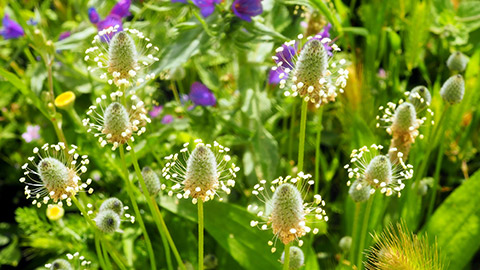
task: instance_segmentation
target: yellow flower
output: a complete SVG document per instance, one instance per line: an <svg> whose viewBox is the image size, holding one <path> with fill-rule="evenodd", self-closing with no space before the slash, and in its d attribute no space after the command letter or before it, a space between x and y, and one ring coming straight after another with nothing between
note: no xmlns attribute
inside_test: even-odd
<svg viewBox="0 0 480 270"><path fill-rule="evenodd" d="M67 91L57 96L54 102L56 107L66 110L70 109L73 105L76 97L74 93L71 91Z"/></svg>
<svg viewBox="0 0 480 270"><path fill-rule="evenodd" d="M48 218L53 221L56 221L62 218L64 214L64 209L60 206L56 204L52 204L48 205L47 211L46 213Z"/></svg>

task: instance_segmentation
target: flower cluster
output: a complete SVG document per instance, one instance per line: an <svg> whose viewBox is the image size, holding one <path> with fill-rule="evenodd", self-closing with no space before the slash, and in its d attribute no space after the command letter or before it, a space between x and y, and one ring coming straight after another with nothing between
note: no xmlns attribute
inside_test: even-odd
<svg viewBox="0 0 480 270"><path fill-rule="evenodd" d="M110 84L114 84L120 87L125 86L127 87L133 84L139 85L144 82L155 78L155 74L146 72L147 68L160 59L154 55L159 52L159 48L153 45L148 37L145 37L143 33L135 29L127 29L123 30L117 25L100 31L94 38L92 42L92 46L85 51L86 57L83 59L90 62L94 65L87 68L92 71L101 70L100 79L105 80ZM108 40L108 47L101 41Z"/></svg>
<svg viewBox="0 0 480 270"><path fill-rule="evenodd" d="M87 261L85 257L80 255L79 252L76 252L73 254L68 253L66 256L67 256L67 260L63 259L57 259L50 263L45 264L45 267L51 270L64 270L83 269L85 270L89 268L92 262L88 260Z"/></svg>
<svg viewBox="0 0 480 270"><path fill-rule="evenodd" d="M36 147L33 150L34 155L28 158L30 163L25 163L22 167L25 176L20 178L20 182L25 183L25 194L27 199L33 198L33 204L40 208L42 204L48 204L50 200L62 206L62 200L66 200L67 205L71 205L71 201L70 197L75 196L80 190L86 190L92 181L90 178L84 183L81 182L80 176L87 171L87 167L89 160L87 155L80 156L76 151L76 145L70 145L70 150L66 151L65 145L61 143L51 145L47 143L40 148ZM93 189L89 187L88 193L92 193ZM33 165L33 169L28 166ZM36 162L37 157L40 160Z"/></svg>
<svg viewBox="0 0 480 270"><path fill-rule="evenodd" d="M353 185L352 184L351 180L355 180L356 189L360 190L367 186L370 188L370 193L373 194L376 190L380 190L381 193L389 196L396 194L400 197L405 185L402 181L413 178L413 166L404 162L403 157L403 153L397 151L396 159L399 162L393 163L391 162L389 157L380 153L384 146L374 144L369 147L365 146L359 149L354 149L350 156L350 164L345 165L344 169L347 169L349 181L347 182L347 186Z"/></svg>
<svg viewBox="0 0 480 270"><path fill-rule="evenodd" d="M24 31L22 27L16 22L10 19L9 15L5 15L2 21L3 27L0 31L0 35L4 37L4 39L13 39L18 38L22 36L24 36Z"/></svg>
<svg viewBox="0 0 480 270"><path fill-rule="evenodd" d="M250 225L264 230L273 229L274 241L269 241L267 245L272 246L271 251L275 253L276 249L275 245L278 237L285 245L297 239L300 246L304 243L299 238L310 232L317 234L319 229L313 226L320 221L328 221L328 217L324 209L326 203L319 194L313 195L314 201L310 203L305 203L302 193L315 183L309 174L300 173L295 177L288 176L277 178L267 185L267 180L261 180L260 183L255 185L252 192L259 200L265 204L263 210L257 206L253 205L248 206L249 211L256 212L260 220L251 220ZM296 187L300 182L301 187L300 190Z"/></svg>
<svg viewBox="0 0 480 270"><path fill-rule="evenodd" d="M167 195L172 196L176 193L177 198L192 198L192 202L196 203L199 199L205 202L209 200L214 199L215 195L219 196L217 191L221 190L230 195L231 189L235 184L236 173L241 169L231 162L231 158L228 154L230 149L221 145L215 141L213 145L204 143L198 139L195 146L194 150L190 152L188 147L190 143L185 143L180 151L180 156L178 153L170 155L164 158L168 161L162 171L162 175L165 179L173 181L175 183L171 188Z"/></svg>
<svg viewBox="0 0 480 270"><path fill-rule="evenodd" d="M339 47L333 43L331 39L320 35L308 37L305 42L303 35L299 35L298 40L294 40L286 42L276 50L277 55L272 57L276 64L271 70L279 72L279 83L281 89L288 87L289 89L283 93L287 96L301 96L306 102L310 102L318 106L330 102L335 101L338 92L342 93L347 83L348 75L348 70L344 69L346 63L345 59L338 60L338 64L334 59L334 52L340 51ZM332 55L329 55L328 48L331 48Z"/></svg>
<svg viewBox="0 0 480 270"><path fill-rule="evenodd" d="M126 17L130 15L129 8L130 10L131 0L120 0L111 10L107 16L101 21L100 16L94 7L90 7L88 10L88 15L90 22L97 26L98 31L101 31L111 27L118 27L119 31L123 30L122 22L122 18ZM111 38L114 33L113 33L108 37ZM108 39L103 39L104 43Z"/></svg>
<svg viewBox="0 0 480 270"><path fill-rule="evenodd" d="M110 97L113 101L107 105L107 96L103 95L95 100L95 104L90 106L87 112L87 118L83 119L83 125L88 128L87 132L91 132L97 137L102 147L106 146L109 142L113 145L112 150L129 141L134 141L134 134L139 136L146 131L146 124L151 122L146 109L142 100L141 102L136 95L132 95L129 99L131 104L128 108L120 103L115 101L118 97L122 96L123 92L118 91L111 94ZM126 150L130 150L129 146Z"/></svg>

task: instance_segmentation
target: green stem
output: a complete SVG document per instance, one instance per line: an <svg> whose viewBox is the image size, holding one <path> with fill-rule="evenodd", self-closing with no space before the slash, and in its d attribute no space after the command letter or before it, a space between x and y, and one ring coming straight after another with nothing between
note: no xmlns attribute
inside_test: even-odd
<svg viewBox="0 0 480 270"><path fill-rule="evenodd" d="M185 269L183 262L174 243L171 239L170 234L166 225L163 219L163 217L157 205L155 200L151 197L149 193L142 174L134 148L132 144L130 144L131 149L130 152L132 160L136 174L145 196L147 200L146 200L153 217L158 230L161 236L164 246L167 263L169 269L173 269L171 262L171 257L170 250L165 238L170 236L170 247L174 253L174 255L181 269Z"/></svg>
<svg viewBox="0 0 480 270"><path fill-rule="evenodd" d="M435 171L434 176L434 180L432 188L432 192L427 213L426 221L428 221L433 211L434 207L440 179L440 171L442 164L444 153L445 147L445 143L441 143L439 151L437 157ZM443 131L440 138L440 141L444 136Z"/></svg>
<svg viewBox="0 0 480 270"><path fill-rule="evenodd" d="M302 172L303 171L304 161L304 154L305 140L306 124L307 116L308 102L302 100L301 116L299 140L298 159L298 163L297 169L298 167L298 172ZM300 181L299 184L301 183Z"/></svg>
<svg viewBox="0 0 480 270"><path fill-rule="evenodd" d="M352 244L350 252L350 260L351 262L355 262L356 257L355 257L357 253L356 252L357 243L358 237L358 231L357 233L358 228L359 218L361 207L361 203L355 203L355 209L353 225L352 234L351 232L352 238Z"/></svg>
<svg viewBox="0 0 480 270"><path fill-rule="evenodd" d="M294 135L294 131L296 116L296 111L297 103L294 101L293 105L292 103L292 108L289 134L288 151L288 161L290 162L293 158L293 147Z"/></svg>
<svg viewBox="0 0 480 270"><path fill-rule="evenodd" d="M107 251L111 254L113 259L120 269L125 270L127 269L122 261L118 255L116 249L114 249L108 241L104 237L101 233L97 234L99 235L101 243L102 243L107 246ZM84 207L78 201L74 195L70 198L80 211L89 225L97 232L98 232L98 230L95 223L88 216L88 214Z"/></svg>
<svg viewBox="0 0 480 270"><path fill-rule="evenodd" d="M323 106L322 107L318 108L317 131L316 142L315 151L316 149L315 156L315 179L314 194L318 194L319 189L320 169L320 159L321 151L320 147L321 143L321 133L323 128L322 125L323 110Z"/></svg>
<svg viewBox="0 0 480 270"><path fill-rule="evenodd" d="M172 91L174 95L174 97L179 106L181 105L181 103L177 89L174 82L175 81L171 81L171 85Z"/></svg>
<svg viewBox="0 0 480 270"><path fill-rule="evenodd" d="M357 264L358 269L362 269L363 253L366 237L368 232L368 228L370 216L370 214L375 196L371 196L367 203L363 220L362 229L361 228L360 240L358 248L357 257Z"/></svg>
<svg viewBox="0 0 480 270"><path fill-rule="evenodd" d="M109 269L113 269L111 264L109 256L106 248L104 244L102 242L103 257L104 255L105 264L108 270Z"/></svg>
<svg viewBox="0 0 480 270"><path fill-rule="evenodd" d="M204 247L204 225L203 206L203 202L200 198L197 203L198 205L198 268L199 270L203 270Z"/></svg>
<svg viewBox="0 0 480 270"><path fill-rule="evenodd" d="M149 235L148 234L141 214L138 207L133 190L132 184L129 177L127 164L125 159L124 148L122 144L119 148L121 158L125 177L124 178L126 186L126 189L132 203L136 217L136 219L139 223L143 233L150 259L151 265L151 269L154 270L156 269L155 255L154 254Z"/></svg>
<svg viewBox="0 0 480 270"><path fill-rule="evenodd" d="M79 128L83 127L82 119L80 117L76 111L73 107L73 106L67 110L67 112L72 119Z"/></svg>
<svg viewBox="0 0 480 270"><path fill-rule="evenodd" d="M292 244L292 242L287 243L289 244L285 244L284 253L284 259L283 266L283 270L289 270L290 258L290 248Z"/></svg>
<svg viewBox="0 0 480 270"><path fill-rule="evenodd" d="M98 233L99 232L95 231L95 246L98 259L99 264L102 269L107 269L107 268L103 259L104 255L102 255L102 251L100 247L100 243Z"/></svg>

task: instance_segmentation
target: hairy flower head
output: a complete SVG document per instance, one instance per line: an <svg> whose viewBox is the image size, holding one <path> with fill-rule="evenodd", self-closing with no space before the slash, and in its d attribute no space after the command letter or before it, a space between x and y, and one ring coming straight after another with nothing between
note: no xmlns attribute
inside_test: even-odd
<svg viewBox="0 0 480 270"><path fill-rule="evenodd" d="M415 106L417 113L419 113L426 109L430 106L431 102L431 95L428 89L424 86L416 86L409 92L405 92L408 97L408 101Z"/></svg>
<svg viewBox="0 0 480 270"><path fill-rule="evenodd" d="M146 185L148 192L151 196L156 196L161 190L166 188L166 186L161 184L160 180L156 172L149 167L144 167L141 173ZM139 187L141 191L142 189L140 184L139 182Z"/></svg>
<svg viewBox="0 0 480 270"><path fill-rule="evenodd" d="M272 57L276 61L276 66L271 69L275 71L281 69L280 80L280 88L284 88L288 86L289 90L285 91L285 96L298 95L306 101L319 106L335 100L338 92L342 93L346 85L348 77L348 71L342 67L347 63L343 58L337 62L333 60L335 55L328 55L327 46L331 47L333 52L340 51L339 47L329 38L320 36L308 37L306 41L302 41L304 35L298 35L299 41L294 40L287 42L276 50L277 55ZM295 55L284 59L279 59L278 53L282 52L287 48L292 47L296 49L297 45L300 50L296 50Z"/></svg>
<svg viewBox="0 0 480 270"><path fill-rule="evenodd" d="M357 184L363 187L367 185L371 188L370 193L372 194L377 190L388 196L395 194L401 195L401 191L405 187L404 180L411 179L413 176L413 166L409 164L405 164L403 160L403 155L401 152L397 152L397 163L392 163L389 157L380 153L384 146L373 144L370 148L366 146L359 149L354 149L351 154L350 164L345 165L345 169L347 169L349 179L353 179L356 180ZM348 187L352 184L351 180L348 180L347 185Z"/></svg>
<svg viewBox="0 0 480 270"><path fill-rule="evenodd" d="M93 133L103 147L109 143L113 145L111 150L115 150L119 145L127 143L129 140L134 141L134 134L139 136L146 131L146 124L152 122L148 115L148 111L145 109L143 101L139 100L136 95L132 95L128 100L129 106L127 107L116 101L117 97L123 95L123 92L118 91L109 95L113 102L107 103L107 96L103 95L95 100L95 104L89 107L87 114L87 118L83 119L83 125L88 128L87 132ZM130 150L129 145L126 150Z"/></svg>
<svg viewBox="0 0 480 270"><path fill-rule="evenodd" d="M162 176L166 179L175 182L168 193L169 197L176 193L177 198L192 198L192 202L196 203L199 199L205 202L215 197L220 189L230 195L231 189L235 184L236 173L241 169L234 164L230 162L231 158L227 153L231 150L214 141L213 147L211 144L205 144L200 140L195 140L196 145L192 152L189 151L189 143L183 144L184 148L180 150L180 154L173 154L164 158L168 161L162 171Z"/></svg>
<svg viewBox="0 0 480 270"><path fill-rule="evenodd" d="M452 53L449 57L446 63L447 63L447 67L452 71L463 72L465 69L469 61L469 58L462 53L457 51L457 52Z"/></svg>
<svg viewBox="0 0 480 270"><path fill-rule="evenodd" d="M265 230L272 229L275 242L269 241L268 245L273 246L271 251L276 252L275 244L277 239L281 239L282 243L287 244L295 240L299 241L300 247L304 242L298 239L311 231L315 235L320 231L315 225L319 222L329 220L324 209L325 204L320 195L313 195L314 201L310 203L305 203L303 192L315 182L311 179L311 175L300 173L295 177L288 176L276 179L267 185L267 180L261 180L260 183L255 185L252 194L256 195L261 202L265 203L265 209L260 209L252 205L248 206L249 210L256 212L260 220L251 220L250 225ZM297 187L299 181L301 186L300 191Z"/></svg>
<svg viewBox="0 0 480 270"><path fill-rule="evenodd" d="M158 47L154 46L149 38L145 37L143 33L135 29L131 29L125 28L122 32L117 26L113 26L101 31L95 36L91 47L86 50L85 61L92 63L93 65L87 68L92 71L100 70L100 79L106 80L110 84L114 84L118 86L129 86L133 84L139 85L144 82L154 78L156 74L148 72L148 67L160 59L155 56L159 51ZM106 38L109 42L106 44L101 41ZM111 37L112 32L116 34Z"/></svg>
<svg viewBox="0 0 480 270"><path fill-rule="evenodd" d="M119 230L121 220L120 215L119 215L114 211L109 209L105 209L107 210L100 211L94 219L99 230L105 233L112 233L118 230Z"/></svg>
<svg viewBox="0 0 480 270"><path fill-rule="evenodd" d="M100 209L99 211L101 212L107 210L111 210L118 214L120 216L122 216L124 211L124 207L122 201L121 202L118 198L112 197L107 199L101 204Z"/></svg>
<svg viewBox="0 0 480 270"><path fill-rule="evenodd" d="M56 203L62 206L62 200L66 200L67 205L71 205L71 196L75 196L80 191L86 189L93 180L89 179L82 184L80 176L87 171L87 167L89 160L87 155L80 156L76 151L77 146L71 145L66 158L65 146L62 142L54 145L44 144L40 149L36 147L33 150L34 155L28 158L29 162L25 163L22 167L25 176L20 178L20 182L25 183L25 194L27 199L33 198L33 204L39 207L43 204L48 204L51 200ZM87 190L91 194L94 190L91 188Z"/></svg>
<svg viewBox="0 0 480 270"><path fill-rule="evenodd" d="M447 102L451 104L455 104L460 103L463 99L465 91L465 83L463 78L462 75L458 74L449 78L442 86L440 90L440 94L444 101Z"/></svg>

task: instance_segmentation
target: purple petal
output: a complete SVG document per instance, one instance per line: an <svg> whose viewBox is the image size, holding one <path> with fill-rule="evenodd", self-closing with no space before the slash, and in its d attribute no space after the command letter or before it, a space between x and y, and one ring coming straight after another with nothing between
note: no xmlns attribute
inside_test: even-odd
<svg viewBox="0 0 480 270"><path fill-rule="evenodd" d="M70 37L71 33L68 31L61 33L59 37L59 40L62 40L66 38Z"/></svg>
<svg viewBox="0 0 480 270"><path fill-rule="evenodd" d="M209 16L214 12L215 8L215 3L218 1L212 0L192 0L195 5L200 8L200 11L203 17L205 17L205 18Z"/></svg>
<svg viewBox="0 0 480 270"><path fill-rule="evenodd" d="M111 16L116 16L120 18L126 17L132 14L129 11L131 3L131 0L120 0L112 9L109 14Z"/></svg>
<svg viewBox="0 0 480 270"><path fill-rule="evenodd" d="M201 13L204 18L208 17L209 16L214 12L215 8L214 6L204 6L206 7L201 7L200 10Z"/></svg>
<svg viewBox="0 0 480 270"><path fill-rule="evenodd" d="M279 69L275 70L270 70L269 75L269 83L272 84L277 84L279 83L281 79L280 76L281 74L285 74L283 78L284 79L286 79L288 75L289 74L287 74L283 72Z"/></svg>
<svg viewBox="0 0 480 270"><path fill-rule="evenodd" d="M163 109L163 106L154 106L152 110L149 113L149 115L153 118L154 118L158 117L161 113Z"/></svg>
<svg viewBox="0 0 480 270"><path fill-rule="evenodd" d="M213 93L206 86L199 82L194 82L191 87L190 95L190 98L195 105L206 106L214 106L216 103L216 99Z"/></svg>
<svg viewBox="0 0 480 270"><path fill-rule="evenodd" d="M263 12L262 3L261 5L261 0L235 0L232 5L232 9L235 15L239 17L239 18L248 22L252 21L251 20L251 17L259 15Z"/></svg>
<svg viewBox="0 0 480 270"><path fill-rule="evenodd" d="M23 29L19 24L14 21L10 19L8 15L5 15L2 22L3 22L3 28L4 29L0 30L0 35L1 35L6 39L11 39L20 37L24 35L24 33Z"/></svg>
<svg viewBox="0 0 480 270"><path fill-rule="evenodd" d="M123 31L123 29L122 20L116 16L111 16L109 15L103 20L98 23L97 26L98 31L101 31L110 27L115 27L113 26L119 25L119 27L117 30L117 32ZM116 32L107 35L102 36L101 40L103 41L101 42L108 42L113 36Z"/></svg>
<svg viewBox="0 0 480 270"><path fill-rule="evenodd" d="M40 138L40 133L39 135L40 127L41 126L36 125L34 126L27 126L27 131L21 135L24 140L28 143L34 140L36 140Z"/></svg>
<svg viewBox="0 0 480 270"><path fill-rule="evenodd" d="M100 21L100 17L98 13L94 7L90 7L88 10L88 14L90 22L94 24L96 24Z"/></svg>
<svg viewBox="0 0 480 270"><path fill-rule="evenodd" d="M180 3L187 4L188 3L187 0L171 0L172 3Z"/></svg>
<svg viewBox="0 0 480 270"><path fill-rule="evenodd" d="M164 124L168 124L172 122L174 121L172 120L174 120L172 115L168 114L169 115L166 115L162 118L161 123Z"/></svg>

